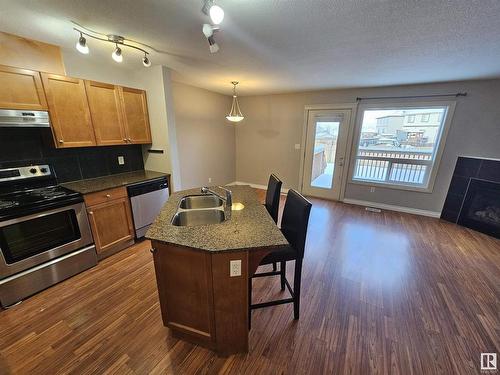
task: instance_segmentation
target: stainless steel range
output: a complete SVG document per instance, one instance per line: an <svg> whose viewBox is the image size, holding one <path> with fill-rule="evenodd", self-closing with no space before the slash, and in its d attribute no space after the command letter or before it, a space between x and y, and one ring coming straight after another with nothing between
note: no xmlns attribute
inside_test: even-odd
<svg viewBox="0 0 500 375"><path fill-rule="evenodd" d="M35 293L97 264L95 247L81 194L72 191L57 185L54 173L48 165L38 165L4 169L0 169L0 304L5 308Z"/></svg>

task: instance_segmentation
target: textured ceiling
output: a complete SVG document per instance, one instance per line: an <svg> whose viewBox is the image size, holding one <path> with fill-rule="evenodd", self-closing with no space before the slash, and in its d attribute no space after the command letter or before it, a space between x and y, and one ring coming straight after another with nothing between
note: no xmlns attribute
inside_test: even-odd
<svg viewBox="0 0 500 375"><path fill-rule="evenodd" d="M215 91L229 93L231 89L230 81L239 79L241 94L255 94L329 88L389 85L493 77L500 77L500 0L225 0L217 0L227 13L217 38L222 51L212 56L200 29L206 18L201 12L202 0L85 0L10 0L0 0L0 30L60 45L66 50L73 50L77 37L69 20L106 33L114 33L149 44L172 54L166 55L152 54L153 64L163 63L176 71L174 79ZM109 64L111 47L99 42L89 41L91 56L80 56ZM141 68L140 55L125 50L123 68L137 69Z"/></svg>

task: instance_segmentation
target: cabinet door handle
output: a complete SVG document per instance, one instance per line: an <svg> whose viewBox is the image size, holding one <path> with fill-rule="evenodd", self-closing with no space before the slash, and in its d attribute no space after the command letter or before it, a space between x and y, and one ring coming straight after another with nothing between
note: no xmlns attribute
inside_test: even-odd
<svg viewBox="0 0 500 375"><path fill-rule="evenodd" d="M151 248L150 251L150 253L154 254L154 253L156 250L157 249Z"/></svg>
<svg viewBox="0 0 500 375"><path fill-rule="evenodd" d="M93 215L94 214L93 211L89 211L88 213L89 215Z"/></svg>
<svg viewBox="0 0 500 375"><path fill-rule="evenodd" d="M109 198L112 196L110 194L106 194L106 197Z"/></svg>
<svg viewBox="0 0 500 375"><path fill-rule="evenodd" d="M128 142L131 142L131 138L128 138Z"/></svg>
<svg viewBox="0 0 500 375"><path fill-rule="evenodd" d="M61 139L59 139L59 143L61 143L61 144L65 142Z"/></svg>

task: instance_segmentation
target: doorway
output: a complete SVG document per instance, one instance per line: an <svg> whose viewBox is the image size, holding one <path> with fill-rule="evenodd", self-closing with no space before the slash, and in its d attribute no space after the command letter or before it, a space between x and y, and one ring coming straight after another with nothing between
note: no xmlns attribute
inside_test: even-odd
<svg viewBox="0 0 500 375"><path fill-rule="evenodd" d="M302 182L302 192L306 195L335 200L340 199L343 182L344 170L346 167L346 155L349 133L349 129L351 122L352 110L348 109L344 109L332 110L309 110L307 118L305 149Z"/></svg>

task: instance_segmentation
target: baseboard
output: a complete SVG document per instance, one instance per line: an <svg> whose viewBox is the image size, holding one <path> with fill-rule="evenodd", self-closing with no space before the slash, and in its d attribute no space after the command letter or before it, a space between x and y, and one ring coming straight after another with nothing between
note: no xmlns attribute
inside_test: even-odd
<svg viewBox="0 0 500 375"><path fill-rule="evenodd" d="M266 190L268 186L264 185L256 184L238 181L235 181L227 185L249 185L254 188L259 189ZM289 190L290 189L284 188L281 189L281 194L287 194Z"/></svg>
<svg viewBox="0 0 500 375"><path fill-rule="evenodd" d="M439 218L441 214L440 212L419 209L401 206L372 202L360 200L345 198L343 201L344 203L358 205L368 207L372 207L380 209L395 211L430 217Z"/></svg>

